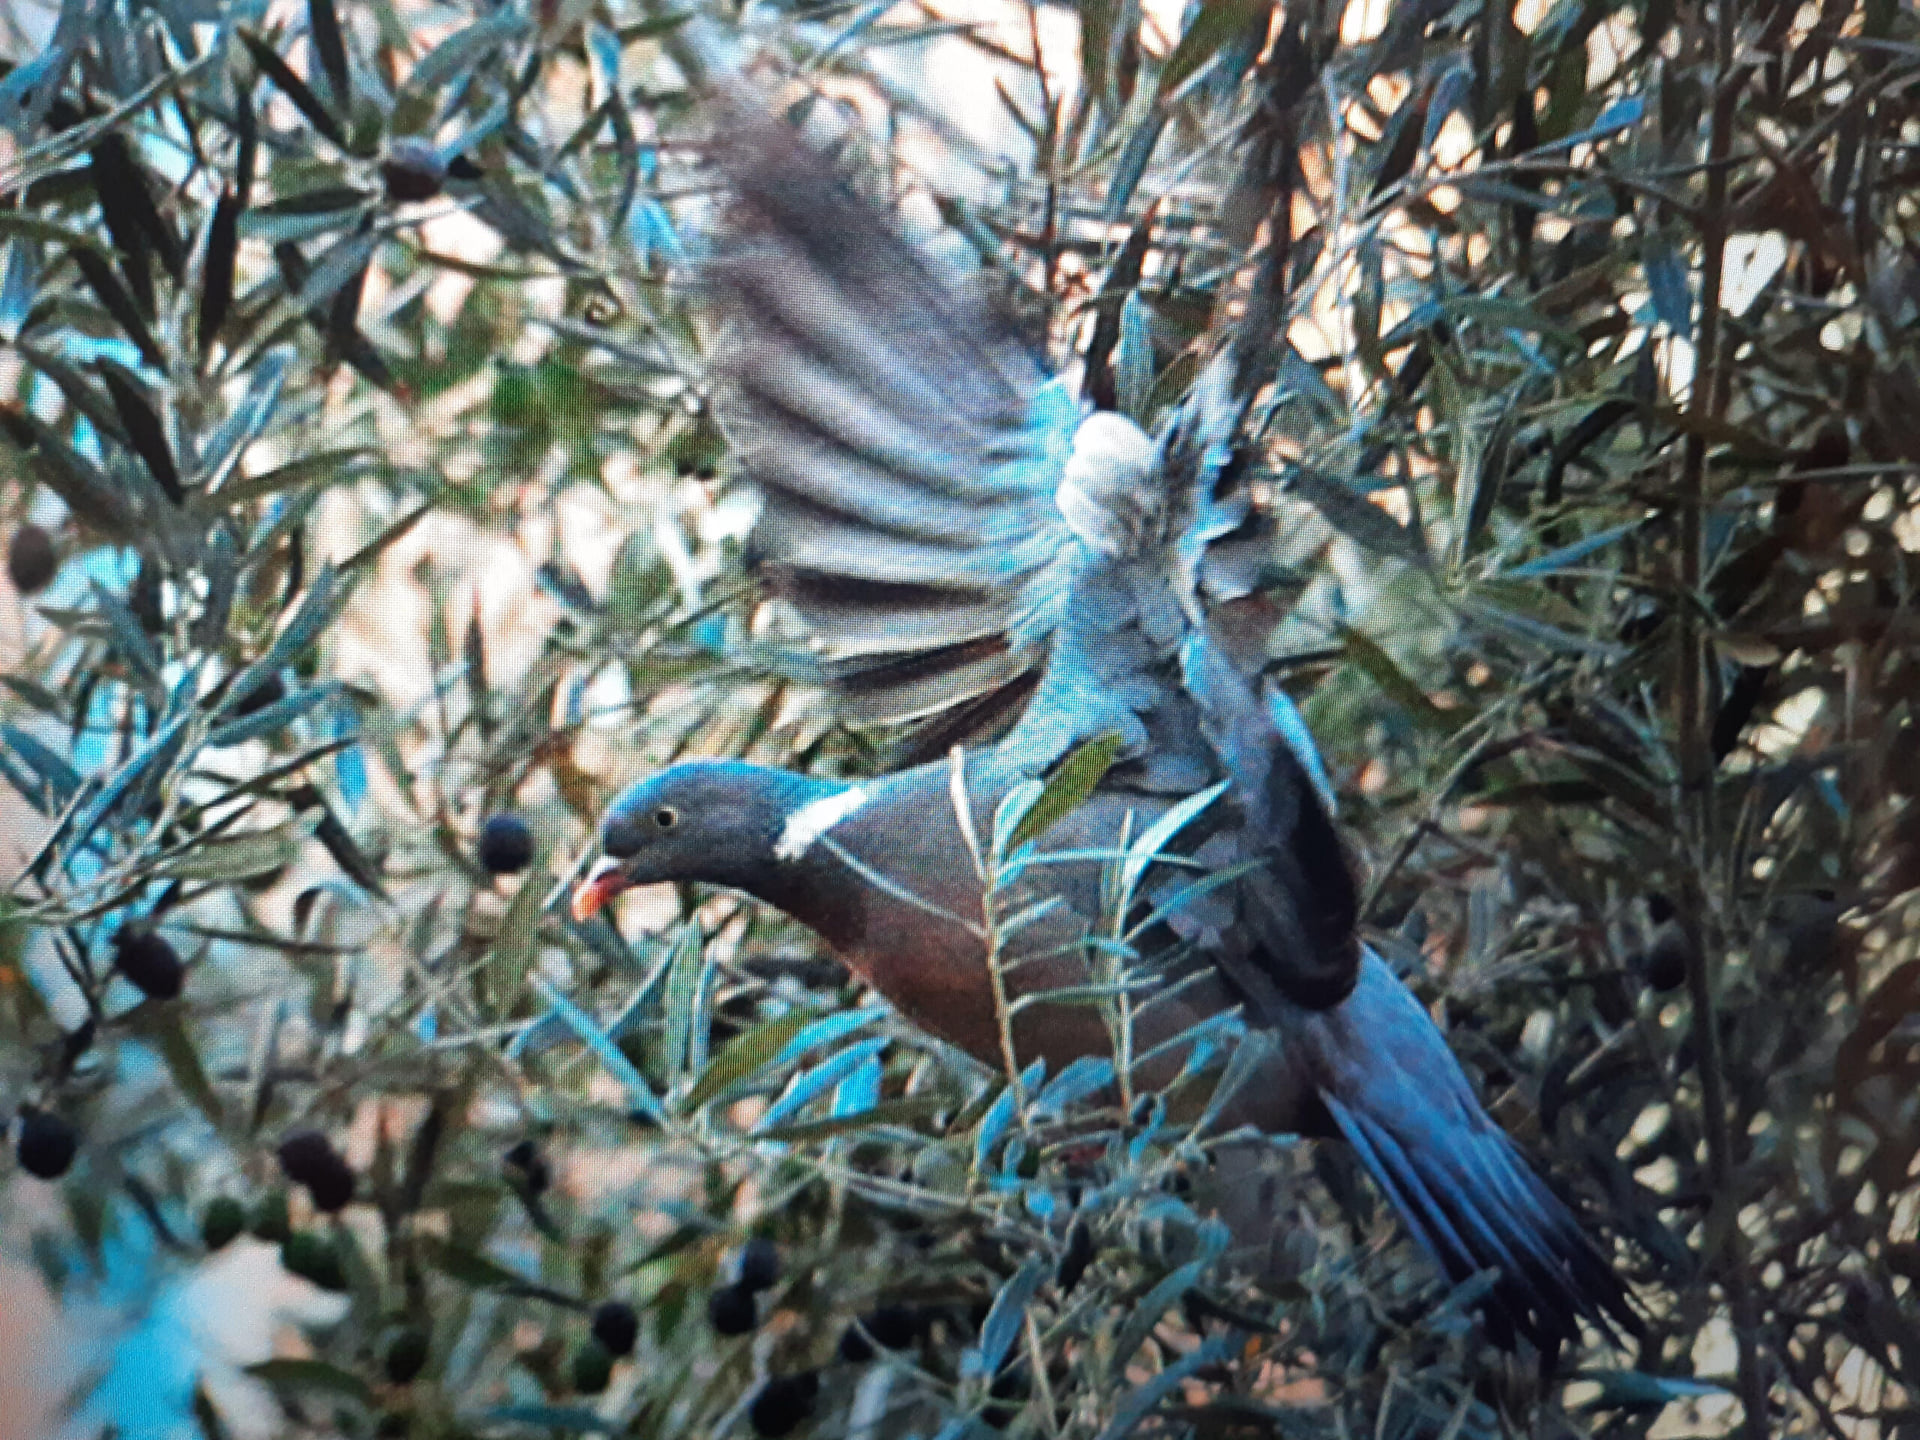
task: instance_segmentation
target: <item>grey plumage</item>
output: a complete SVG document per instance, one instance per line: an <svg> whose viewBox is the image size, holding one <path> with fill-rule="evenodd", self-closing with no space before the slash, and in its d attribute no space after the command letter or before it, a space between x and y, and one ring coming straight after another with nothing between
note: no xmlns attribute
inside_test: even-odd
<svg viewBox="0 0 1920 1440"><path fill-rule="evenodd" d="M992 742L968 769L979 826L1008 791L1098 735L1120 736L1119 756L1090 801L1049 832L1049 844L1100 846L1128 816L1150 817L1220 781L1225 793L1181 839L1202 874L1234 873L1224 884L1196 886L1143 943L1169 998L1154 1023L1174 1028L1236 1004L1277 1044L1235 1123L1343 1134L1421 1241L1456 1281L1490 1267L1502 1272L1483 1307L1496 1340L1525 1335L1551 1354L1588 1318L1634 1323L1622 1287L1605 1260L1481 1107L1432 1021L1389 969L1359 944L1357 890L1338 836L1300 747L1214 640L1202 584L1209 547L1246 519L1245 503L1226 485L1253 379L1241 367L1277 320L1274 297L1260 297L1153 439L1110 414L1086 423L1064 387L970 291L933 270L813 152L740 89L719 85L714 156L735 198L708 282L724 321L714 408L744 476L764 497L749 554L813 629L821 671L853 718L918 722L943 741ZM977 931L928 918L978 913L982 898L948 803L948 766L924 765L849 789L827 780L733 764L684 764L632 787L608 811L605 857L582 888L581 914L624 885L687 878L740 887L809 924L911 1018L991 1062L999 1042ZM1110 1045L1103 1026L1083 1011L1034 1008L1016 1026L1018 1043L1060 1062ZM1059 905L1051 924L1092 924L1100 909L1097 864L1037 869ZM1085 984L1071 933L1046 931L1048 960L1021 968L1023 988ZM785 827L829 803L837 840L808 850ZM1147 897L1160 906L1194 874L1161 866L1147 872Z"/></svg>

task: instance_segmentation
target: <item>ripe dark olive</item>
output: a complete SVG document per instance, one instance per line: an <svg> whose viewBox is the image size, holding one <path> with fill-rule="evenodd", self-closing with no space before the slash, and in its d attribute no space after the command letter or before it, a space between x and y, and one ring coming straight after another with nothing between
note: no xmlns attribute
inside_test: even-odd
<svg viewBox="0 0 1920 1440"><path fill-rule="evenodd" d="M420 1374L428 1358L430 1345L427 1333L419 1327L407 1325L394 1328L387 1337L382 1351L382 1368L388 1381L397 1385L407 1385Z"/></svg>
<svg viewBox="0 0 1920 1440"><path fill-rule="evenodd" d="M582 1394L599 1394L605 1390L611 1375L613 1358L597 1340L588 1339L573 1351L570 1368L570 1379L573 1390Z"/></svg>
<svg viewBox="0 0 1920 1440"><path fill-rule="evenodd" d="M276 1152L282 1170L288 1179L303 1185L324 1174L334 1165L338 1157L327 1135L315 1129L301 1129L290 1132L281 1139Z"/></svg>
<svg viewBox="0 0 1920 1440"><path fill-rule="evenodd" d="M202 1239L208 1251L218 1251L237 1238L247 1224L244 1208L238 1200L229 1196L219 1196L210 1201L203 1211L200 1229Z"/></svg>
<svg viewBox="0 0 1920 1440"><path fill-rule="evenodd" d="M875 1345L888 1350L901 1350L912 1344L921 1327L919 1313L910 1307L897 1304L883 1304L861 1317L859 1324L848 1326L840 1338L838 1352L841 1358L852 1363L862 1363L873 1358Z"/></svg>
<svg viewBox="0 0 1920 1440"><path fill-rule="evenodd" d="M522 1139L507 1149L502 1158L509 1170L515 1172L530 1194L536 1196L545 1192L551 1184L551 1167L532 1139Z"/></svg>
<svg viewBox="0 0 1920 1440"><path fill-rule="evenodd" d="M818 1375L812 1371L805 1371L789 1376L776 1376L769 1379L755 1396L749 1407L748 1418L755 1433L764 1437L784 1436L794 1430L811 1412L819 1390Z"/></svg>
<svg viewBox="0 0 1920 1440"><path fill-rule="evenodd" d="M781 1269L778 1249L774 1242L763 1237L755 1237L746 1242L739 1255L737 1265L737 1281L740 1286L753 1292L769 1289L778 1283Z"/></svg>
<svg viewBox="0 0 1920 1440"><path fill-rule="evenodd" d="M16 1141L16 1157L20 1166L30 1174L44 1180L55 1180L67 1172L77 1152L79 1139L76 1129L56 1114L30 1106L22 1106L19 1113L19 1129Z"/></svg>
<svg viewBox="0 0 1920 1440"><path fill-rule="evenodd" d="M1678 926L1670 923L1659 927L1647 949L1638 957L1638 965L1649 987L1658 992L1667 993L1683 988L1687 982L1688 947L1684 936Z"/></svg>
<svg viewBox="0 0 1920 1440"><path fill-rule="evenodd" d="M891 1350L904 1349L912 1343L920 1329L920 1315L913 1308L897 1304L886 1304L878 1307L863 1318L862 1323L867 1331L881 1347Z"/></svg>
<svg viewBox="0 0 1920 1440"><path fill-rule="evenodd" d="M52 580L58 569L59 557L51 535L42 527L30 523L21 525L10 538L6 559L8 575L17 591L23 595L32 595L45 588Z"/></svg>
<svg viewBox="0 0 1920 1440"><path fill-rule="evenodd" d="M634 1308L622 1301L606 1301L593 1310L590 1333L614 1357L624 1357L632 1352L638 1336L638 1319Z"/></svg>
<svg viewBox="0 0 1920 1440"><path fill-rule="evenodd" d="M514 874L524 870L532 861L534 854L534 837L526 822L515 814L501 813L487 818L481 827L477 848L478 859L487 872L494 875Z"/></svg>
<svg viewBox="0 0 1920 1440"><path fill-rule="evenodd" d="M324 1134L316 1130L305 1129L291 1132L283 1138L277 1150L280 1166L287 1178L307 1188L315 1208L324 1213L338 1212L351 1202L355 1189L354 1172Z"/></svg>
<svg viewBox="0 0 1920 1440"><path fill-rule="evenodd" d="M342 1210L350 1204L355 1194L356 1184L354 1172L344 1159L336 1157L334 1164L306 1184L316 1210L329 1214Z"/></svg>
<svg viewBox="0 0 1920 1440"><path fill-rule="evenodd" d="M757 1311L753 1292L742 1285L737 1284L718 1288L710 1294L708 1305L709 1320L715 1331L724 1336L735 1336L750 1333L757 1325Z"/></svg>
<svg viewBox="0 0 1920 1440"><path fill-rule="evenodd" d="M850 1324L843 1330L837 1345L837 1354L840 1359L850 1364L863 1364L871 1360L875 1353L873 1345L857 1325Z"/></svg>
<svg viewBox="0 0 1920 1440"><path fill-rule="evenodd" d="M440 192L449 169L435 146L416 137L404 137L392 141L381 164L381 173L388 198L396 202L416 202L431 199Z"/></svg>
<svg viewBox="0 0 1920 1440"><path fill-rule="evenodd" d="M176 950L164 936L141 925L126 923L115 933L114 941L116 970L148 998L162 1001L177 998L182 992L184 981L184 966Z"/></svg>

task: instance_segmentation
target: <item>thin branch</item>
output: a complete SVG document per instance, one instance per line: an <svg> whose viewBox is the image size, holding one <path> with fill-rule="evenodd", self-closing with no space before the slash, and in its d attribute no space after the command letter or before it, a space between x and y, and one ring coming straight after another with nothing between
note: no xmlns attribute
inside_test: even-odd
<svg viewBox="0 0 1920 1440"><path fill-rule="evenodd" d="M1711 1187L1721 1218L1721 1253L1714 1257L1725 1288L1738 1347L1738 1382L1744 1412L1743 1433L1751 1440L1764 1440L1769 1433L1769 1388L1759 1349L1758 1322L1738 1214L1727 1092L1714 992L1716 937L1703 922L1708 899L1703 874L1714 827L1712 784L1711 718L1706 712L1705 670L1714 658L1699 604L1705 570L1706 438L1726 404L1727 366L1723 351L1720 294L1729 228L1729 164L1736 107L1752 70L1735 60L1737 7L1732 0L1720 0L1715 11L1714 56L1715 92L1709 120L1705 202L1702 211L1701 313L1689 410L1699 421L1685 436L1679 491L1680 531L1677 579L1675 721L1680 778L1680 837L1686 852L1678 869L1681 895L1678 916L1688 938L1687 973Z"/></svg>

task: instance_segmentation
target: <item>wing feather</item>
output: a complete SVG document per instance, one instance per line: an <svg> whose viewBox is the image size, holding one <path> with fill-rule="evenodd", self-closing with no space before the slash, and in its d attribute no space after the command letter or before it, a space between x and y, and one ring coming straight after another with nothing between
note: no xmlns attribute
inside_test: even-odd
<svg viewBox="0 0 1920 1440"><path fill-rule="evenodd" d="M1054 501L1079 415L1069 395L967 286L933 270L820 154L741 95L720 96L714 154L735 198L707 278L723 318L716 354L715 416L764 502L748 551L810 628L827 679L859 718L932 717L1013 685L1045 662L1057 608L1052 565L1073 539Z"/></svg>

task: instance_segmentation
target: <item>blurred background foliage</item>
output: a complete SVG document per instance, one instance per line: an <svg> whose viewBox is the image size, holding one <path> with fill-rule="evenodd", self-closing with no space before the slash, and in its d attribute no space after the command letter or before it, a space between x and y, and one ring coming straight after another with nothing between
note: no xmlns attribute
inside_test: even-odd
<svg viewBox="0 0 1920 1440"><path fill-rule="evenodd" d="M1085 1075L1033 1076L1029 1102L892 1018L782 921L721 895L634 896L622 928L572 925L559 902L612 788L681 754L734 755L847 773L885 762L896 737L846 730L775 658L789 632L743 577L748 518L704 406L696 261L711 209L701 117L671 52L684 9L611 0L66 0L0 19L0 528L8 537L0 706L6 895L0 921L0 1239L28 1261L3 1297L58 1404L6 1403L8 1435L1343 1435L1920 1434L1920 1011L1915 473L1920 461L1920 19L1896 0L1195 2L797 1L712 10L780 92L859 117L856 162L927 243L988 271L1092 398L1151 423L1194 373L1262 246L1285 243L1292 319L1256 420L1266 532L1236 624L1242 657L1299 700L1329 760L1379 941L1432 1008L1505 1126L1616 1243L1650 1320L1645 1344L1576 1356L1565 1386L1497 1362L1343 1155L1297 1146L1277 1152L1286 1283L1255 1290L1223 1268L1205 1207L1208 1137L1137 1115L1079 1117ZM1289 235L1259 224L1288 190Z"/></svg>

